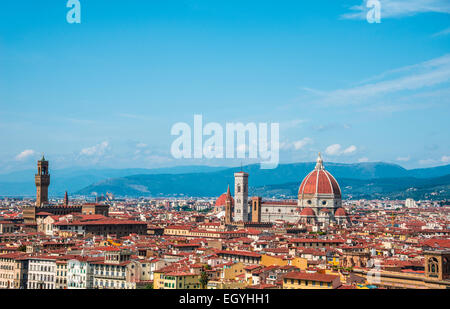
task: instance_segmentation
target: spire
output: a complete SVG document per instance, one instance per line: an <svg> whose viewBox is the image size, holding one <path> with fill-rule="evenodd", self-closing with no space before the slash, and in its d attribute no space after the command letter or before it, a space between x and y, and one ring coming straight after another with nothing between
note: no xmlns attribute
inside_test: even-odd
<svg viewBox="0 0 450 309"><path fill-rule="evenodd" d="M45 161L45 157L43 152L42 154L42 158L41 161Z"/></svg>
<svg viewBox="0 0 450 309"><path fill-rule="evenodd" d="M319 152L317 160L317 163L315 169L318 170L322 170L324 169L323 164L323 160L320 152Z"/></svg>
<svg viewBox="0 0 450 309"><path fill-rule="evenodd" d="M227 194L226 192L227 199L230 198L231 200L230 186L231 185L228 185Z"/></svg>
<svg viewBox="0 0 450 309"><path fill-rule="evenodd" d="M224 221L225 219L225 224L230 224L233 220L232 215L233 217L232 210L232 199L230 191L230 187L228 184L227 194L226 192L225 209L225 216Z"/></svg>
<svg viewBox="0 0 450 309"><path fill-rule="evenodd" d="M68 202L69 202L68 198L68 194L66 190L64 200L64 206L68 206Z"/></svg>

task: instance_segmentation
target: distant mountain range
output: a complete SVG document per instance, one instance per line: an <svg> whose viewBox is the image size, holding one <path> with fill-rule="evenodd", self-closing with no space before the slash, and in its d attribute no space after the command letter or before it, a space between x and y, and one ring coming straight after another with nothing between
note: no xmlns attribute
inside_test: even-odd
<svg viewBox="0 0 450 309"><path fill-rule="evenodd" d="M111 178L116 178L139 174L143 175L148 174L174 174L198 172L210 172L217 171L227 168L225 167L191 166L178 166L176 167L149 169L132 168L130 169L102 169L80 168L72 168L56 170L50 170L51 178L51 184L49 190L50 196L60 196L64 194L66 190L70 193L76 192L94 183ZM26 170L5 174L0 174L0 196L34 196L36 191L34 181L34 176L37 170Z"/></svg>
<svg viewBox="0 0 450 309"><path fill-rule="evenodd" d="M336 177L341 186L345 197L364 198L398 197L433 198L444 198L448 196L450 180L450 165L432 168L417 169L407 170L398 165L379 162L380 163L362 163L354 164L326 163L325 167ZM229 183L233 189L234 179L234 173L240 171L240 168L227 168L219 170L199 173L143 174L103 180L80 190L75 193L81 195L102 194L109 192L119 196L151 196L155 197L170 196L218 196L225 192ZM258 195L266 197L296 197L296 191L304 177L314 168L315 163L295 163L291 164L283 164L272 170L261 170L258 164L246 166L242 169L249 174L249 184L252 195ZM436 195L431 195L434 191L441 192Z"/></svg>
<svg viewBox="0 0 450 309"><path fill-rule="evenodd" d="M234 174L242 168L213 167L203 166L181 166L177 167L152 169L98 169L76 168L57 170L51 170L50 196L62 196L66 190L72 195L86 195L112 193L118 196L151 196L155 197L170 196L217 196L225 192L228 185L233 189L234 179ZM345 197L364 198L396 197L401 198L408 197L423 198L428 196L437 198L448 197L450 179L450 165L431 168L416 169L408 170L398 165L380 162L370 163L344 164L327 162L324 167L337 178ZM301 181L314 168L315 163L303 163L281 164L274 170L261 170L259 164L242 167L244 171L250 174L249 180L250 194L266 197L276 197L295 198ZM0 196L35 196L34 170L30 170L0 175ZM441 192L436 195L430 195L434 192Z"/></svg>
<svg viewBox="0 0 450 309"><path fill-rule="evenodd" d="M384 198L395 199L401 199L412 198L416 200L425 199L430 199L439 200L450 199L450 175L431 178L415 178L411 177L395 178L363 179L358 179L340 178L339 182L342 192L344 198L363 199L380 199ZM296 199L300 185L296 182L286 183L287 184L270 185L253 188L249 188L249 194L256 196L262 196L268 198L279 198Z"/></svg>

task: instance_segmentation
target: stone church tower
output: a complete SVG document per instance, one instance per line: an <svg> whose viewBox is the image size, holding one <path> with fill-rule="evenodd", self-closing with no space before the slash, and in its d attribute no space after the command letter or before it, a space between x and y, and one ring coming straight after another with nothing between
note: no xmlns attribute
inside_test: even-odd
<svg viewBox="0 0 450 309"><path fill-rule="evenodd" d="M47 160L46 162L44 155L38 163L38 172L35 176L36 194L36 206L39 207L43 206L48 205L48 188L50 184L49 164Z"/></svg>
<svg viewBox="0 0 450 309"><path fill-rule="evenodd" d="M235 179L235 196L234 200L235 204L234 209L235 210L234 215L234 222L248 222L248 178L249 174L244 172L234 173Z"/></svg>
<svg viewBox="0 0 450 309"><path fill-rule="evenodd" d="M231 224L233 221L233 215L232 217L233 211L233 201L230 192L230 186L228 186L225 202L225 224Z"/></svg>

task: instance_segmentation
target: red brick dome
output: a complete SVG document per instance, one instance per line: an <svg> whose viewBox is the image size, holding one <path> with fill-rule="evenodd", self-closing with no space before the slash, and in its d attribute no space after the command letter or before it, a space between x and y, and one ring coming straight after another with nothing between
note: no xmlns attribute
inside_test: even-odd
<svg viewBox="0 0 450 309"><path fill-rule="evenodd" d="M335 213L335 216L338 217L346 217L347 215L347 214L344 208L338 208Z"/></svg>
<svg viewBox="0 0 450 309"><path fill-rule="evenodd" d="M319 153L316 168L312 172L307 175L301 184L299 190L298 195L299 199L303 199L303 195L328 194L333 194L337 198L341 198L341 191L339 186L336 180L329 172L324 169L322 159Z"/></svg>
<svg viewBox="0 0 450 309"><path fill-rule="evenodd" d="M226 199L227 197L227 193L222 194L218 199L217 199L215 203L215 207L220 207L225 206ZM232 205L232 206L234 205L234 201L233 197L231 197Z"/></svg>
<svg viewBox="0 0 450 309"><path fill-rule="evenodd" d="M307 207L305 208L301 211L300 216L315 216L315 214L313 210L311 209L313 208Z"/></svg>

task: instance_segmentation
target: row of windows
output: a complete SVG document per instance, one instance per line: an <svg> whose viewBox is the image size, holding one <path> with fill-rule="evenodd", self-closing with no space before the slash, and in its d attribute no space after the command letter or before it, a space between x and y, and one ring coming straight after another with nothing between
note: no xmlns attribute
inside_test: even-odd
<svg viewBox="0 0 450 309"><path fill-rule="evenodd" d="M114 281L104 280L96 280L94 281L94 285L95 287L108 288L125 288L125 282Z"/></svg>
<svg viewBox="0 0 450 309"><path fill-rule="evenodd" d="M14 283L11 281L0 281L0 287L3 288L9 288L14 286Z"/></svg>
<svg viewBox="0 0 450 309"><path fill-rule="evenodd" d="M284 283L287 284L290 280L290 284L295 284L308 286L311 283L312 286L316 286L316 281L301 280L291 279L284 279ZM325 284L326 283L320 282L319 281L319 285L322 286L327 285L325 286L331 287L331 283L329 282Z"/></svg>
<svg viewBox="0 0 450 309"><path fill-rule="evenodd" d="M59 279L61 278L59 278L56 278L56 283L59 284L64 284L64 286L67 282L68 281L64 278Z"/></svg>
<svg viewBox="0 0 450 309"><path fill-rule="evenodd" d="M43 281L49 282L53 282L54 280L54 276L52 275L34 274L30 274L29 276L30 280Z"/></svg>
<svg viewBox="0 0 450 309"><path fill-rule="evenodd" d="M105 265L95 265L94 268L96 270L117 271L125 271L125 267L121 266L109 265L103 266Z"/></svg>
<svg viewBox="0 0 450 309"><path fill-rule="evenodd" d="M265 208L265 211L266 213L269 212L269 208ZM293 213L294 213L294 209L291 209L290 212ZM278 213L281 213L281 209L278 209Z"/></svg>
<svg viewBox="0 0 450 309"><path fill-rule="evenodd" d="M44 283L32 282L28 282L28 288L31 289L54 289L55 287L53 283Z"/></svg>
<svg viewBox="0 0 450 309"><path fill-rule="evenodd" d="M35 265L31 264L30 267L30 271L34 271L49 272L54 272L55 270L55 266L36 265Z"/></svg>
<svg viewBox="0 0 450 309"><path fill-rule="evenodd" d="M118 277L125 277L125 273L123 272L114 272L110 271L112 272L106 271L107 272L101 271L95 271L95 275L113 276Z"/></svg>

